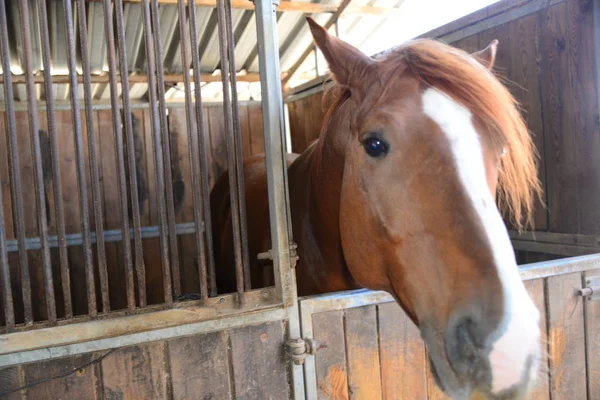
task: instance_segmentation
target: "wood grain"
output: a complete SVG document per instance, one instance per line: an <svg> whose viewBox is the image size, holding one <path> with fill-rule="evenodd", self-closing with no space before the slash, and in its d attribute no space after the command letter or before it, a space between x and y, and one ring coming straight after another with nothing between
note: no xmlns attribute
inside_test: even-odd
<svg viewBox="0 0 600 400"><path fill-rule="evenodd" d="M586 336L587 340L586 343L587 373L589 388L588 399L596 399L600 398L600 301L585 299ZM584 274L585 277L600 276L600 269L588 271Z"/></svg>
<svg viewBox="0 0 600 400"><path fill-rule="evenodd" d="M232 397L228 344L228 332L216 332L203 335L170 340L168 346L174 400L199 398L206 399L228 399Z"/></svg>
<svg viewBox="0 0 600 400"><path fill-rule="evenodd" d="M0 369L0 394L8 392L8 391L17 389L23 386L22 377L22 366L18 366L14 367L9 367ZM1 399L6 400L18 400L22 398L22 391L18 391L6 395Z"/></svg>
<svg viewBox="0 0 600 400"><path fill-rule="evenodd" d="M548 376L549 360L547 356L547 349L548 337L547 333L546 306L544 279L538 279L534 280L523 281L525 286L535 305L538 309L540 313L540 327L542 334L540 340L542 350L542 354L540 364L540 372L538 375L538 381L529 398L532 400L549 400L550 398L549 380Z"/></svg>
<svg viewBox="0 0 600 400"><path fill-rule="evenodd" d="M583 300L575 293L581 286L581 277L579 273L551 277L547 279L548 290L548 315L550 370L550 380L551 398L556 399L583 400L587 398L586 384L585 345L585 336L583 306Z"/></svg>
<svg viewBox="0 0 600 400"><path fill-rule="evenodd" d="M382 397L380 362L379 357L378 335L377 326L377 310L375 305L356 308L346 310L346 320L345 329L347 353L349 392L351 399L360 399L367 398L378 399Z"/></svg>
<svg viewBox="0 0 600 400"><path fill-rule="evenodd" d="M250 106L247 108L248 112L248 120L250 135L250 142L251 146L250 151L252 155L260 154L264 154L265 150L264 147L265 143L264 136L263 127L262 110L260 106Z"/></svg>
<svg viewBox="0 0 600 400"><path fill-rule="evenodd" d="M427 399L427 375L426 366L427 360L424 345L418 329L397 303L387 303L378 306L380 361L381 359L381 375L384 400L402 400Z"/></svg>
<svg viewBox="0 0 600 400"><path fill-rule="evenodd" d="M257 326L250 326L236 329L231 332L231 352L235 392L235 398L240 399L270 399L274 400L285 399L289 397L286 375L286 365L284 353L284 335L282 322L273 322Z"/></svg>
<svg viewBox="0 0 600 400"><path fill-rule="evenodd" d="M348 382L348 375L346 363L346 352L344 330L344 320L343 311L332 311L323 313L315 314L312 318L314 339L318 341L320 345L320 349L315 357L315 362L317 381L319 399L349 399Z"/></svg>
<svg viewBox="0 0 600 400"><path fill-rule="evenodd" d="M167 383L169 375L165 354L165 342L159 342L146 345L128 347L119 349L101 362L102 371L103 397L109 399L163 399L168 398Z"/></svg>

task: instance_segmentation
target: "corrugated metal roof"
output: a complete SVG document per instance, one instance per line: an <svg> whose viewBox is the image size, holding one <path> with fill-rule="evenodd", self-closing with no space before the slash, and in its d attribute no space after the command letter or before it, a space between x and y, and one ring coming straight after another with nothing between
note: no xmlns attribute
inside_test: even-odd
<svg viewBox="0 0 600 400"><path fill-rule="evenodd" d="M288 71L310 44L312 39L302 12L278 12L278 34L280 49L281 71ZM258 62L255 13L251 10L232 9L232 18L235 40L235 58L237 73L258 73ZM200 56L202 73L219 74L220 55L217 34L217 14L214 8L198 6L196 10L198 43L194 44ZM182 74L181 46L178 24L179 17L176 5L160 4L160 26L164 55L164 69L167 74ZM127 52L127 62L130 73L145 73L147 69L142 21L142 11L140 3L124 3ZM105 74L108 69L106 42L104 32L104 17L102 2L87 2L88 45L91 73L95 75ZM360 16L351 14L342 16L339 21L340 36L361 49L374 47L368 45L374 36L381 35L383 29L389 29L393 19L380 16ZM64 75L68 74L67 65L66 23L61 0L47 0L49 19L50 41L53 75ZM21 36L18 23L19 17L17 2L9 1L7 7L12 73L23 74ZM29 0L30 8L34 73L41 74L42 68L40 26L38 18L38 1ZM301 66L290 83L294 86L316 77L314 53ZM352 4L407 9L416 0L354 0ZM238 89L240 100L260 99L260 84L256 82L239 82ZM204 83L202 87L203 97L209 100L220 100L221 83ZM129 96L133 99L142 99L146 96L147 83L131 83ZM105 100L109 98L110 90L108 83L93 84L93 98ZM53 96L57 99L68 99L68 84L55 84ZM166 91L168 99L183 98L182 83ZM25 85L19 84L14 86L16 100L25 100ZM313 14L314 19L322 25L330 18L331 14ZM465 3L482 3L472 7L472 11L494 1L486 0L470 0ZM37 85L39 100L47 98L42 85ZM81 73L80 47L77 46L77 73ZM323 0L320 4L335 4L336 0ZM421 4L438 0L417 0ZM323 74L323 68L318 68L318 74ZM80 84L80 94L83 95L83 88ZM299 2L311 2L308 0L295 0Z"/></svg>

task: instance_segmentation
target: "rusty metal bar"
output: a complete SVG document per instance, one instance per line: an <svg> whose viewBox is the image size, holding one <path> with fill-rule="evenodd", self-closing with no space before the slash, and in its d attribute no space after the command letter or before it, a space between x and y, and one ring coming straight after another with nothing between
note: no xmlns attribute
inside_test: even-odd
<svg viewBox="0 0 600 400"><path fill-rule="evenodd" d="M57 135L55 117L55 112L51 70L50 47L49 39L48 18L46 2L40 2L38 7L39 19L41 26L42 52L47 113L48 132L50 143L50 147L52 169L56 224L57 234L58 238L64 238L66 234L65 228L64 209L62 193L62 186L59 165L58 140ZM66 319L73 317L69 265L66 241L60 239L58 243L61 277L61 281L64 300L64 310Z"/></svg>
<svg viewBox="0 0 600 400"><path fill-rule="evenodd" d="M162 38L161 40L159 13L157 0L151 1L151 18L156 62L158 105L158 110L160 118L160 130L162 142L162 149L165 187L166 191L167 218L169 238L169 247L171 258L170 267L174 270L179 270L179 265L178 244L176 232L176 221L175 217L171 163L170 142L167 119L167 112L165 102L165 87L163 61ZM164 276L164 281L165 301L170 304L173 300L173 293L172 286L171 271L169 270Z"/></svg>
<svg viewBox="0 0 600 400"><path fill-rule="evenodd" d="M236 78L241 82L260 82L260 77L258 73L246 73L245 74L241 74ZM128 75L129 83L146 83L148 79L147 75L140 73L132 73ZM178 83L183 82L183 74L165 74L163 78L165 83ZM200 77L202 83L221 82L221 76L204 73ZM99 75L91 75L91 83L98 84L104 84L109 83L109 76L101 74ZM54 75L54 84L64 84L69 82L69 77L64 75ZM12 78L12 83L25 83L25 77L22 75L17 75L11 74ZM44 79L43 76L34 76L34 83L38 84L42 84ZM85 78L79 74L77 77L79 83L83 83ZM0 84L4 83L4 75L0 73ZM117 75L118 81L120 82L120 75ZM282 77L286 75L283 72Z"/></svg>
<svg viewBox="0 0 600 400"><path fill-rule="evenodd" d="M165 194L164 171L162 148L156 94L155 64L156 62L153 44L153 33L151 27L151 21L149 0L142 0L143 25L145 34L145 43L148 78L148 85L150 104L150 109L155 162L155 176L157 187L156 191L159 220L160 242L161 257L163 270L163 280L165 287L165 292L170 288L170 275L169 248L167 226L167 218L165 206ZM169 284L167 288L167 281Z"/></svg>
<svg viewBox="0 0 600 400"><path fill-rule="evenodd" d="M193 75L194 79L195 109L196 122L198 143L200 155L201 191L204 222L204 241L206 252L206 256L200 264L200 292L203 299L209 296L207 285L210 287L210 295L216 295L216 278L214 260L210 206L209 178L208 173L208 160L207 156L208 148L206 141L206 133L204 127L204 123L201 90L201 81L199 52L194 50L192 53ZM197 34L196 7L193 2L188 2L188 8L190 31L190 42L194 49L198 41Z"/></svg>
<svg viewBox="0 0 600 400"><path fill-rule="evenodd" d="M22 186L21 184L19 154L17 144L17 139L15 115L13 87L10 74L10 51L8 39L8 24L6 15L5 2L0 0L0 55L2 59L2 67L5 78L4 91L6 106L6 125L9 143L8 148L9 168L11 183L11 193L13 209L15 219L17 240L19 247L19 264L22 292L22 297L24 308L24 322L29 325L33 323L31 289L28 260L26 249L26 236L22 198Z"/></svg>
<svg viewBox="0 0 600 400"><path fill-rule="evenodd" d="M73 13L71 0L64 0L63 3L66 20L67 50L67 54L70 82L69 86L70 90L74 140L75 144L77 177L78 181L79 203L81 213L80 218L81 231L84 239L83 248L86 277L88 313L93 316L97 315L96 289L95 285L94 266L90 236L90 220L84 155L80 108L79 103L79 93L76 73L76 49L73 19Z"/></svg>
<svg viewBox="0 0 600 400"><path fill-rule="evenodd" d="M20 0L19 4L24 63L25 63L25 73L27 77L26 87L28 108L29 127L32 143L32 149L34 161L34 175L38 225L42 246L41 250L46 300L47 316L50 322L56 322L56 309L52 270L49 247L48 246L48 233L42 160L39 133L39 124L36 105L36 92L33 77L31 33L29 7L28 0Z"/></svg>
<svg viewBox="0 0 600 400"><path fill-rule="evenodd" d="M196 227L196 231L200 233L200 229L203 219L203 213L200 190L201 184L199 178L200 167L198 149L198 131L199 127L194 127L194 113L193 109L190 83L189 68L191 64L190 57L191 48L188 33L186 30L187 22L185 4L185 0L178 0L178 8L181 48L181 52L184 80L186 123L188 134L188 141L189 155L191 162L191 170L194 211L194 220ZM203 236L197 233L196 240L197 256L199 275L202 276L206 263L206 259ZM178 282L175 282L175 290L177 295L177 290ZM174 270L174 280L176 279Z"/></svg>
<svg viewBox="0 0 600 400"><path fill-rule="evenodd" d="M121 95L123 103L124 124L125 130L128 162L129 180L131 195L131 207L134 232L134 243L135 267L138 283L138 291L139 303L141 307L146 307L146 289L145 268L143 256L143 249L140 230L141 226L138 193L138 188L136 170L135 149L129 93L128 68L124 21L123 8L122 0L115 0L115 11L117 30L117 40L119 51L119 63L121 74Z"/></svg>
<svg viewBox="0 0 600 400"><path fill-rule="evenodd" d="M96 245L99 275L102 304L102 311L105 313L110 311L109 285L105 249L103 230L104 221L102 203L102 194L100 182L99 164L94 120L89 56L88 51L88 42L85 0L77 0L77 5L81 51L81 62L82 66L87 130L89 160L90 166L92 197L96 237L97 238Z"/></svg>
<svg viewBox="0 0 600 400"><path fill-rule="evenodd" d="M242 253L242 261L244 276L244 285L246 290L251 290L251 278L249 260L247 217L243 165L242 142L242 136L240 127L239 106L238 102L237 83L235 60L235 40L233 31L231 11L231 0L225 0L226 14L226 22L229 56L229 71L231 79L233 122L233 126L235 142L236 169L239 198L240 228L241 233Z"/></svg>
<svg viewBox="0 0 600 400"><path fill-rule="evenodd" d="M7 255L7 249L6 230L5 228L2 189L2 185L0 185L0 286L2 289L3 296L2 301L4 309L5 321L6 326L10 331L15 325L15 321L13 300L10 273L10 268Z"/></svg>
<svg viewBox="0 0 600 400"><path fill-rule="evenodd" d="M115 41L113 35L114 29L112 15L111 0L103 0L104 16L104 23L107 46L110 82L110 95L112 111L113 127L115 135L116 161L118 168L118 178L120 208L121 230L123 239L123 243L125 267L125 284L126 288L128 309L132 310L136 308L134 276L131 251L131 243L129 227L129 213L127 203L126 177L124 156L123 139L123 135L119 113L120 108L118 100L117 72Z"/></svg>
<svg viewBox="0 0 600 400"><path fill-rule="evenodd" d="M235 262L237 292L240 303L244 304L244 278L242 248L242 241L240 229L240 218L239 197L237 177L236 142L233 129L233 119L231 102L230 71L229 55L228 47L230 44L227 39L226 12L225 0L218 0L217 4L218 26L218 32L221 60L223 95L224 116L227 150L227 160L229 180L233 237Z"/></svg>

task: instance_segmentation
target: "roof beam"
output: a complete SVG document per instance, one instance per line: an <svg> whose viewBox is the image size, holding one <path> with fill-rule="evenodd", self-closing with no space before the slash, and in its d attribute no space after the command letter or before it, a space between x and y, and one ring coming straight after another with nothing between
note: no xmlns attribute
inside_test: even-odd
<svg viewBox="0 0 600 400"><path fill-rule="evenodd" d="M247 73L245 74L237 74L236 77L238 82L260 82L260 77L258 73ZM222 78L221 75L201 74L201 82L204 83L221 82ZM183 74L170 74L164 76L164 83L179 83L183 82ZM91 75L91 84L102 84L109 83L109 75ZM135 74L131 74L129 77L129 83L148 83L147 75ZM52 84L69 84L69 75L56 75L52 77ZM12 83L25 83L25 75L12 75L11 77ZM39 84L44 83L44 77L40 75L36 75L34 78L34 83ZM83 76L78 74L77 78L79 83L83 83ZM0 73L0 84L4 84L4 75ZM193 83L193 75L190 73L190 79ZM116 75L119 82L120 80L120 75Z"/></svg>
<svg viewBox="0 0 600 400"><path fill-rule="evenodd" d="M285 0L281 0L277 7L277 11L282 12L298 12L310 14L325 13L336 13L343 3L335 4L303 3L295 1ZM369 6L354 5L347 8L347 14L387 17L396 12L398 8L392 8ZM254 10L254 3L249 0L231 0L231 8ZM217 0L195 0L195 4L199 6L216 8ZM158 4L173 5L177 4L177 0L158 0ZM142 0L123 0L124 3L140 3ZM88 0L88 2L96 2L102 0Z"/></svg>

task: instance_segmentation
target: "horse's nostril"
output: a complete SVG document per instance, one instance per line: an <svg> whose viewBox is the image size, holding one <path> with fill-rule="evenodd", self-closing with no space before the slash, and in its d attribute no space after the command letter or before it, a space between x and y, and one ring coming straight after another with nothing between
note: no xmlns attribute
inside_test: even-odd
<svg viewBox="0 0 600 400"><path fill-rule="evenodd" d="M470 318L462 318L449 326L446 339L447 352L450 363L457 374L464 377L472 375L474 371L479 363L479 358L481 354L475 335L476 329L473 322Z"/></svg>

